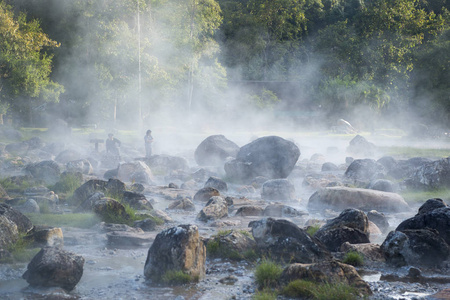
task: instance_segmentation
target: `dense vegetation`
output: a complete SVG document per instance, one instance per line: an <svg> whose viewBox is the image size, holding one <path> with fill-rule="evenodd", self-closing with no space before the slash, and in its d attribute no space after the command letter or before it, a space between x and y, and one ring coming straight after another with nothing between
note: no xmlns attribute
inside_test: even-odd
<svg viewBox="0 0 450 300"><path fill-rule="evenodd" d="M276 115L304 122L303 117L324 117L332 122L338 118L344 118L370 126L369 117L402 122L401 115L415 116L417 122L449 122L450 106L450 21L449 3L445 0L177 0L0 0L0 115L19 117L21 124L41 125L46 116L68 119L71 126L89 123L140 121L152 125L155 121L195 117L204 112L213 117L254 109L258 112L271 111ZM170 112L172 118L167 118L166 112Z"/></svg>

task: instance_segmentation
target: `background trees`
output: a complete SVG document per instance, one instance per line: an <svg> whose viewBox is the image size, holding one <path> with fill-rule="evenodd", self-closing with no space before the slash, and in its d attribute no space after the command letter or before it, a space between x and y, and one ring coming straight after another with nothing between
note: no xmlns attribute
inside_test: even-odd
<svg viewBox="0 0 450 300"><path fill-rule="evenodd" d="M10 111L23 112L39 102L61 100L57 105L48 105L46 110L77 123L91 122L109 124L141 121L147 124L177 120L214 117L245 108L247 115L253 105L258 115L267 110L277 113L288 111L290 115L310 111L321 112L330 124L340 117L355 121L371 116L388 119L400 113L413 113L419 123L437 120L442 123L449 122L449 19L449 4L442 0L270 0L107 0L103 1L85 0L3 0L13 6L1 5L1 108L11 107ZM260 102L248 99L266 99Z"/></svg>

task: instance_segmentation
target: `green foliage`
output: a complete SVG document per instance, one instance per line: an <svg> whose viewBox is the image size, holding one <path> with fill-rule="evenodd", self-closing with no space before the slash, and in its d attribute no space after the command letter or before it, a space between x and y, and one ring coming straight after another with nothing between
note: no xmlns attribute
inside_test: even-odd
<svg viewBox="0 0 450 300"><path fill-rule="evenodd" d="M314 291L316 287L317 284L314 283L310 281L302 280L296 280L289 282L289 284L283 288L282 293L284 295L295 298L304 298L308 299L314 297Z"/></svg>
<svg viewBox="0 0 450 300"><path fill-rule="evenodd" d="M264 260L256 267L255 274L255 280L259 287L264 288L278 287L280 277L283 270L281 266L274 262L269 260Z"/></svg>
<svg viewBox="0 0 450 300"><path fill-rule="evenodd" d="M0 260L0 263L6 263L25 262L29 262L40 250L40 248L31 248L32 241L26 239L24 235L20 235L16 242L9 245L6 250L12 255L9 257L5 257Z"/></svg>
<svg viewBox="0 0 450 300"><path fill-rule="evenodd" d="M356 289L346 284L340 283L316 283L308 281L302 280L294 280L284 287L282 293L287 296L295 298L307 299L328 300L335 300L358 299L358 295Z"/></svg>
<svg viewBox="0 0 450 300"><path fill-rule="evenodd" d="M446 188L443 188L439 189L435 189L424 191L410 190L406 190L400 191L400 195L404 198L406 202L413 204L422 204L426 202L426 200L434 198L439 198L443 200L448 203L450 200L450 189Z"/></svg>
<svg viewBox="0 0 450 300"><path fill-rule="evenodd" d="M61 177L61 180L52 187L50 189L56 192L57 193L66 193L68 197L70 197L76 189L82 185L82 177L78 176L75 174L68 174L66 175Z"/></svg>
<svg viewBox="0 0 450 300"><path fill-rule="evenodd" d="M325 284L320 284L316 286L316 290L314 292L314 299L321 300L355 300L359 298L357 291L355 288L347 284L341 283L323 283Z"/></svg>
<svg viewBox="0 0 450 300"><path fill-rule="evenodd" d="M264 289L264 290L256 292L254 296L251 298L254 300L273 300L277 299L277 293L278 292L267 289Z"/></svg>
<svg viewBox="0 0 450 300"><path fill-rule="evenodd" d="M364 263L364 257L362 254L355 251L350 251L346 253L343 259L344 264L345 263L356 267L357 266L362 266Z"/></svg>
<svg viewBox="0 0 450 300"><path fill-rule="evenodd" d="M311 236L311 237L315 235L315 234L320 228L320 224L314 224L316 225L309 226L307 227L306 232L307 234Z"/></svg>
<svg viewBox="0 0 450 300"><path fill-rule="evenodd" d="M38 225L54 227L67 227L86 228L90 228L101 221L99 219L95 214L91 213L82 213L60 214L46 214L40 213L42 214L25 214L31 221L34 225Z"/></svg>
<svg viewBox="0 0 450 300"><path fill-rule="evenodd" d="M0 80L0 101L1 113L5 113L10 106L15 107L16 111L20 107L24 108L23 99L36 99L44 101L59 101L59 95L65 90L62 86L50 80L51 67L53 56L46 53L47 49L59 47L58 43L52 40L44 33L40 27L40 23L36 20L27 20L26 16L23 12L16 16L14 14L11 7L0 1Z"/></svg>
<svg viewBox="0 0 450 300"><path fill-rule="evenodd" d="M18 190L22 191L28 188L35 186L35 183L25 180L23 180L19 182L14 182L10 180L12 179L6 178L2 179L0 179L0 184L6 191L13 190Z"/></svg>
<svg viewBox="0 0 450 300"><path fill-rule="evenodd" d="M269 110L273 108L276 104L280 102L280 100L276 95L275 93L271 91L264 88L258 93L250 96L249 95L249 100L252 105L259 109Z"/></svg>
<svg viewBox="0 0 450 300"><path fill-rule="evenodd" d="M181 285L190 283L191 282L195 282L199 280L196 278L194 278L190 275L182 271L168 271L162 276L161 281L164 283L170 285Z"/></svg>

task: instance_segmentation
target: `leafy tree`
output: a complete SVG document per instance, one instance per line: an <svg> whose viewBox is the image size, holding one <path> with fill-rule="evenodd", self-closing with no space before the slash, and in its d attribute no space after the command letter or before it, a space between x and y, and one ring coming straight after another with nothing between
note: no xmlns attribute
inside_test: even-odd
<svg viewBox="0 0 450 300"><path fill-rule="evenodd" d="M64 90L62 86L50 80L49 76L51 72L52 60L53 56L46 53L47 49L58 47L60 45L55 41L51 40L42 30L38 21L34 20L27 21L25 14L20 14L15 18L11 7L0 1L0 105L0 115L3 115L11 107L18 111L31 113L32 98L35 103L50 101L58 102L59 96Z"/></svg>

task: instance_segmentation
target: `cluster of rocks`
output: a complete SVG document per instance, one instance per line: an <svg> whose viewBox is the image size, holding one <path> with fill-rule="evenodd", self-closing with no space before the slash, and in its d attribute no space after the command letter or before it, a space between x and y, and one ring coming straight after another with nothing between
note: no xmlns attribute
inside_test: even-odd
<svg viewBox="0 0 450 300"><path fill-rule="evenodd" d="M44 155L46 144L34 139L5 147L3 151L29 153L33 151L48 159L24 164L21 170L24 174L10 177L11 181L31 180L57 186L67 174L76 174L84 183L74 191L69 203L79 212L91 211L106 221L110 214L127 219L126 205L149 214L149 218L135 223L133 227L116 224L101 224L109 245L147 246L151 244L144 267L144 276L154 282L160 282L168 272L180 271L198 280L206 276L206 246L208 239L201 237L197 224L184 224L164 229L154 238L146 233L160 229L154 220L155 216L171 221L165 213L154 209L149 196L156 195L172 201L166 211L195 212L198 223L213 226L235 217L249 221L252 239L236 230L219 237L220 246L241 253L252 249L263 256L289 263L284 270L280 280L285 283L300 278L321 282L331 280L355 285L362 295L371 295L370 286L362 280L355 268L339 261L339 253L352 251L361 252L369 261L395 266L411 266L437 269L448 261L450 253L449 243L450 208L440 199L431 199L421 206L416 216L404 221L389 233L389 224L384 214L406 212L412 209L396 191L401 188L386 178L396 178L404 187L438 187L450 185L449 158L435 161L423 158L400 160L389 157L378 159L348 159L343 176L336 175L342 168L325 161L319 173L303 174L307 186L316 181L318 189L309 199L307 208L323 215L330 210L337 212L337 216L328 220L312 235L292 221L307 214L287 204L297 201L295 188L289 177L301 168L298 163L300 151L295 143L276 136L262 137L241 148L221 135L207 137L197 148L194 154L196 164L204 168L192 170L184 158L163 155L123 162L104 172L103 180L93 177L102 161L84 157L73 150L59 150L58 154ZM62 230L53 228L36 228L30 222L18 223L16 215L28 219L19 212L39 212L39 201L47 201L57 208L59 199L52 191L43 188L27 191L27 197L38 205L32 210L32 201L12 207L6 204L0 205L0 248L4 249L23 233L42 245L42 249L30 263L23 277L32 286L56 286L71 291L82 277L84 260L81 256L63 250ZM348 152L372 157L377 148L358 135L350 144ZM168 186L157 186L155 173L163 173ZM222 166L228 183L209 169ZM374 236L387 235L381 245L370 243ZM232 196L237 192L256 196L257 200ZM13 205L18 203L0 190L1 198ZM9 255L3 250L0 255Z"/></svg>

